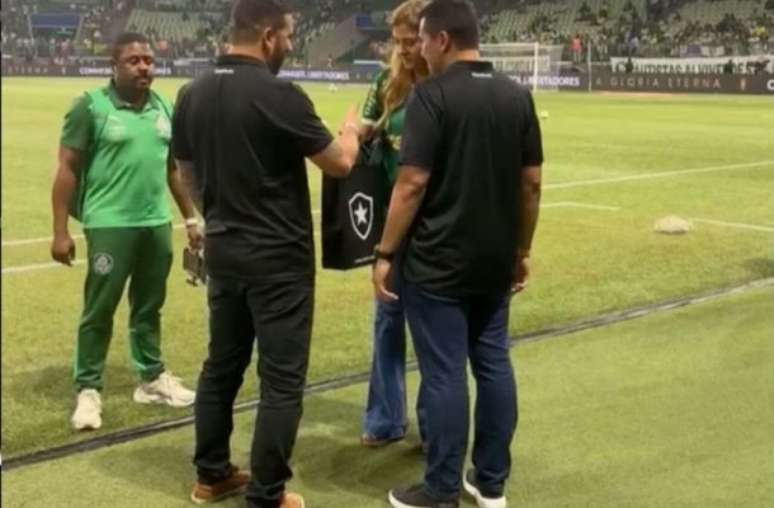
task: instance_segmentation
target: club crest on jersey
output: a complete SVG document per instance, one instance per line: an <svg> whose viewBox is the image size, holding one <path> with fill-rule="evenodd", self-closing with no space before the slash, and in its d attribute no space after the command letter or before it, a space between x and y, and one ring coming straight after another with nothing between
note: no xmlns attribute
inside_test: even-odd
<svg viewBox="0 0 774 508"><path fill-rule="evenodd" d="M112 272L114 266L114 262L113 257L106 253L98 253L93 256L92 261L92 269L95 274L100 275L106 275Z"/></svg>
<svg viewBox="0 0 774 508"><path fill-rule="evenodd" d="M107 123L105 127L105 136L109 141L116 142L123 141L127 135L127 130L121 119L110 114L107 118Z"/></svg>
<svg viewBox="0 0 774 508"><path fill-rule="evenodd" d="M167 117L163 114L159 114L159 115L155 124L155 127L159 136L166 139L171 138L171 126L170 122Z"/></svg>
<svg viewBox="0 0 774 508"><path fill-rule="evenodd" d="M349 213L353 229L357 235L362 240L366 240L370 234L373 226L374 212L374 201L372 197L358 191L349 201Z"/></svg>

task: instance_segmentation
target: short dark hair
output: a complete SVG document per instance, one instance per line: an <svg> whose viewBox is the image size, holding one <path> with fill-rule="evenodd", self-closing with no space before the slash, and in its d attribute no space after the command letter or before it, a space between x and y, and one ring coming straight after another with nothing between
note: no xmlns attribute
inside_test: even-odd
<svg viewBox="0 0 774 508"><path fill-rule="evenodd" d="M447 32L452 42L458 50L477 49L479 45L479 29L475 7L468 0L434 0L421 11L419 19L424 19L424 28L427 33L434 36L443 31Z"/></svg>
<svg viewBox="0 0 774 508"><path fill-rule="evenodd" d="M259 35L259 27L278 29L285 27L285 15L291 11L279 0L235 0L232 11L232 43L257 42Z"/></svg>
<svg viewBox="0 0 774 508"><path fill-rule="evenodd" d="M151 43L145 35L135 32L123 32L118 35L114 41L112 48L112 55L114 60L118 60L124 47L134 43L147 44Z"/></svg>

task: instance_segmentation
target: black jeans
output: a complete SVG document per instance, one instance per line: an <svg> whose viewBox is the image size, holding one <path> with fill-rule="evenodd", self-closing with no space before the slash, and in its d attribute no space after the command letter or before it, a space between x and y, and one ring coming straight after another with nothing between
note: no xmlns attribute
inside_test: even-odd
<svg viewBox="0 0 774 508"><path fill-rule="evenodd" d="M230 436L233 430L233 404L251 359L254 341L258 346L258 375L260 379L260 399L255 426L251 454L252 479L247 492L248 506L259 508L278 506L286 483L293 475L288 463L293 449L302 412L302 404L308 364L314 305L314 279L310 277L291 281L252 281L212 278L208 280L208 299L210 314L210 337L208 358L204 363L198 385L195 407L196 450L194 459L200 483L212 484L224 479L230 471Z"/></svg>

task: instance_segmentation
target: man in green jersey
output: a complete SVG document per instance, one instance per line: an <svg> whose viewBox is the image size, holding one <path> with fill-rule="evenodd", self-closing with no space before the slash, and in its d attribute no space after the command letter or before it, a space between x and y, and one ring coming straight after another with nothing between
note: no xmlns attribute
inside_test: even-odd
<svg viewBox="0 0 774 508"><path fill-rule="evenodd" d="M88 272L85 283L84 308L79 327L74 363L74 381L78 391L77 406L71 420L74 430L96 429L101 426L101 397L104 365L112 333L114 313L129 279L129 322L131 359L141 381L134 393L134 401L142 403L165 403L176 408L193 405L195 393L187 389L165 369L160 352L160 310L165 300L166 282L172 262L171 212L166 195L167 185L184 217L190 245L198 249L201 238L191 201L182 185L178 171L168 155L171 133L171 104L150 89L153 80L154 56L147 39L140 34L124 33L118 37L113 48L113 78L107 86L90 91L75 101L65 118L59 153L59 163L52 194L54 236L50 252L55 260L69 266L75 256L75 245L68 229L68 214L82 221L87 242Z"/></svg>

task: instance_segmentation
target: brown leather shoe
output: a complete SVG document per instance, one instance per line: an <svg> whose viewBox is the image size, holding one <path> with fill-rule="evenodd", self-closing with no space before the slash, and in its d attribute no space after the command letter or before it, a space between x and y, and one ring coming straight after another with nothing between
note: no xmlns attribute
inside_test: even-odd
<svg viewBox="0 0 774 508"><path fill-rule="evenodd" d="M236 466L232 466L231 473L229 477L217 483L211 485L203 484L197 481L191 494L191 500L195 503L200 505L219 501L230 496L242 493L245 489L250 480L250 473L248 472L239 470Z"/></svg>
<svg viewBox="0 0 774 508"><path fill-rule="evenodd" d="M279 508L305 508L304 498L299 494L294 493L290 492L286 492L283 496Z"/></svg>

